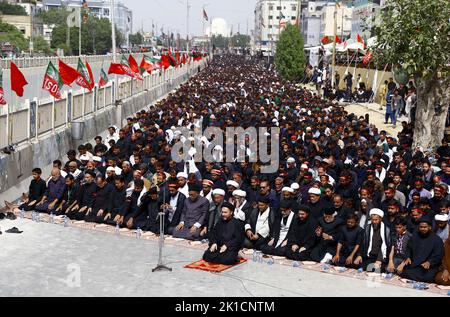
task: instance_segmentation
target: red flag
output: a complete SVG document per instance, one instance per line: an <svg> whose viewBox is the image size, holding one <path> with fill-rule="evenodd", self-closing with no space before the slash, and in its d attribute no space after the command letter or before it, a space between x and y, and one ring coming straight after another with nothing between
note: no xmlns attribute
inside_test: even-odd
<svg viewBox="0 0 450 317"><path fill-rule="evenodd" d="M121 75L125 75L126 73L121 64L113 63L112 64L111 62L110 67L108 71L108 74L114 74Z"/></svg>
<svg viewBox="0 0 450 317"><path fill-rule="evenodd" d="M364 41L360 34L358 32L357 37L357 42L364 44Z"/></svg>
<svg viewBox="0 0 450 317"><path fill-rule="evenodd" d="M42 89L48 91L53 97L57 99L61 99L61 87L63 86L63 82L60 75L59 71L55 68L51 61L49 62L44 78Z"/></svg>
<svg viewBox="0 0 450 317"><path fill-rule="evenodd" d="M131 70L135 73L140 73L140 70L138 65L137 62L134 57L130 54L128 60Z"/></svg>
<svg viewBox="0 0 450 317"><path fill-rule="evenodd" d="M4 91L2 87L0 87L0 105L6 105L7 103L5 99L4 98Z"/></svg>
<svg viewBox="0 0 450 317"><path fill-rule="evenodd" d="M89 63L86 60L86 66L88 70L90 81L90 86L89 90L92 90L94 88L95 84L93 72Z"/></svg>
<svg viewBox="0 0 450 317"><path fill-rule="evenodd" d="M337 44L341 44L342 42L340 38L338 38L340 37L336 35L335 40L335 41Z"/></svg>
<svg viewBox="0 0 450 317"><path fill-rule="evenodd" d="M364 56L363 60L363 64L365 65L369 64L373 57L373 54L370 52L369 52Z"/></svg>
<svg viewBox="0 0 450 317"><path fill-rule="evenodd" d="M106 86L109 81L108 75L106 73L103 68L104 67L102 67L100 75L99 86L101 88L105 86Z"/></svg>
<svg viewBox="0 0 450 317"><path fill-rule="evenodd" d="M178 66L180 63L181 65L181 53L179 52L176 53L176 58Z"/></svg>
<svg viewBox="0 0 450 317"><path fill-rule="evenodd" d="M64 85L71 86L73 82L77 80L79 76L81 76L79 72L75 69L65 63L61 60L59 60L59 69L60 75Z"/></svg>
<svg viewBox="0 0 450 317"><path fill-rule="evenodd" d="M165 69L169 68L171 65L169 60L169 56L167 55L162 55L161 58L161 66Z"/></svg>
<svg viewBox="0 0 450 317"><path fill-rule="evenodd" d="M329 41L328 36L327 38L326 36L322 38L321 41L322 44L325 45L329 43Z"/></svg>
<svg viewBox="0 0 450 317"><path fill-rule="evenodd" d="M11 62L11 76L10 74L11 80L11 90L15 91L18 97L23 97L24 90L24 86L28 85L28 83L25 78L24 76L16 65L15 63Z"/></svg>

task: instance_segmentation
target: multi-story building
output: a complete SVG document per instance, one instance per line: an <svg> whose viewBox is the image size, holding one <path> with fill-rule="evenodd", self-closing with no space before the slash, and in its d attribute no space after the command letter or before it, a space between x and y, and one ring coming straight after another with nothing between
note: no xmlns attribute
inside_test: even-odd
<svg viewBox="0 0 450 317"><path fill-rule="evenodd" d="M320 44L321 35L322 13L323 8L327 5L328 1L309 1L306 6L302 10L301 16L300 18L301 24L300 26L301 32L304 38L305 47L316 46Z"/></svg>
<svg viewBox="0 0 450 317"><path fill-rule="evenodd" d="M116 0L115 5L115 23L119 31L124 34L127 41L127 46L129 46L128 40L131 33L132 35L133 16L132 11L121 2ZM111 0L95 0L93 1L87 1L90 12L93 15L100 18L106 18L111 21L112 17L111 12ZM82 7L82 0L43 0L43 9L47 11L53 8L66 7Z"/></svg>
<svg viewBox="0 0 450 317"><path fill-rule="evenodd" d="M334 37L335 17L336 13L336 25L337 23L336 35L341 38L350 36L352 31L352 16L353 8L350 6L348 6L344 3L340 3L340 5L335 5L335 3L329 3L322 9L321 22L321 37Z"/></svg>
<svg viewBox="0 0 450 317"><path fill-rule="evenodd" d="M352 16L352 38L356 38L358 33L359 34L368 38L372 37L371 29L376 22L379 15L381 9L379 4L384 5L384 2L381 0L354 0L354 6Z"/></svg>
<svg viewBox="0 0 450 317"><path fill-rule="evenodd" d="M300 16L302 1L294 0L259 0L256 5L255 10L255 20L254 41L254 45L261 50L270 50L275 46L279 38L281 31L287 23L296 24L299 17Z"/></svg>

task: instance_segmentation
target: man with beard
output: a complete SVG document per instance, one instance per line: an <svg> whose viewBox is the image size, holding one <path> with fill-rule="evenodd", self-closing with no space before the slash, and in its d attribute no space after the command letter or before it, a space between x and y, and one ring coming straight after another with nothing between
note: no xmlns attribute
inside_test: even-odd
<svg viewBox="0 0 450 317"><path fill-rule="evenodd" d="M92 207L91 211L86 214L85 221L89 222L104 223L106 215L110 212L112 204L113 185L109 184L106 180L104 175L98 175L96 178L97 189L95 193L95 198Z"/></svg>
<svg viewBox="0 0 450 317"><path fill-rule="evenodd" d="M419 193L421 198L431 199L431 193L427 190L424 187L424 181L421 179L419 179L414 182L414 184L415 188L411 190L411 191L408 198L408 206L410 205L412 201L412 197L415 193Z"/></svg>
<svg viewBox="0 0 450 317"><path fill-rule="evenodd" d="M399 213L400 207L398 203L394 201L388 206L387 213L384 218L383 220L386 225L388 226L392 233L393 232L395 231L395 222L398 217L399 217Z"/></svg>
<svg viewBox="0 0 450 317"><path fill-rule="evenodd" d="M447 214L437 214L435 217L435 232L442 240L444 243L449 237L449 226L450 228L449 221L449 215Z"/></svg>
<svg viewBox="0 0 450 317"><path fill-rule="evenodd" d="M309 193L308 195L309 190L312 186L312 184L313 176L311 172L306 172L303 177L302 181L300 183L300 191L302 199L302 203L305 204L307 203L309 198Z"/></svg>
<svg viewBox="0 0 450 317"><path fill-rule="evenodd" d="M444 255L444 249L442 240L432 231L432 223L431 219L427 217L423 217L420 221L418 231L414 233L408 246L407 253L407 258L404 262L400 264L397 270L401 277L415 281L430 283L433 283L437 274Z"/></svg>
<svg viewBox="0 0 450 317"><path fill-rule="evenodd" d="M91 209L95 198L95 194L97 187L96 183L94 182L95 174L91 171L86 171L85 174L84 181L85 183L81 186L80 193L78 197L77 202L71 209L67 214L70 219L79 220L84 220L87 212Z"/></svg>
<svg viewBox="0 0 450 317"><path fill-rule="evenodd" d="M373 269L382 271L387 263L388 255L388 251L391 244L390 241L390 230L382 221L384 214L382 210L374 208L370 211L369 215L372 222L365 229L364 239L359 256L355 260L354 265L361 266L366 270Z"/></svg>
<svg viewBox="0 0 450 317"><path fill-rule="evenodd" d="M189 197L185 201L183 210L181 216L180 222L173 233L174 238L180 238L188 240L200 240L201 227L204 225L207 214L210 206L209 201L205 198L200 196L201 186L197 184L189 184Z"/></svg>
<svg viewBox="0 0 450 317"><path fill-rule="evenodd" d="M189 197L189 189L187 181L188 179L188 174L184 172L181 172L177 174L178 184L180 193L182 193L186 198Z"/></svg>
<svg viewBox="0 0 450 317"><path fill-rule="evenodd" d="M324 202L321 198L322 192L321 194L321 190L315 187L311 187L308 192L309 196L309 201L306 205L310 210L311 214L309 215L316 220L320 219L323 215L324 210L329 207Z"/></svg>
<svg viewBox="0 0 450 317"><path fill-rule="evenodd" d="M270 208L275 212L278 210L279 206L279 201L277 197L275 192L271 190L271 187L269 181L262 181L260 185L260 193L259 197L262 198L266 198L268 199Z"/></svg>
<svg viewBox="0 0 450 317"><path fill-rule="evenodd" d="M294 205L292 201L287 201L287 200L280 203L281 216L281 220L275 222L271 230L268 242L261 247L262 252L267 255L284 256L286 255L286 250L288 241L287 237L295 216L295 212L293 210Z"/></svg>
<svg viewBox="0 0 450 317"><path fill-rule="evenodd" d="M201 193L199 194L203 197L204 197L211 203L213 199L212 196L212 188L214 184L213 181L212 181L208 179L203 179L202 183L203 187L203 189Z"/></svg>
<svg viewBox="0 0 450 317"><path fill-rule="evenodd" d="M211 231L221 218L222 207L225 197L225 191L221 189L216 189L212 191L212 201L209 206L209 210L205 219L205 224L200 235L205 238Z"/></svg>
<svg viewBox="0 0 450 317"><path fill-rule="evenodd" d="M286 251L286 257L289 259L299 261L307 261L311 259L310 256L312 249L316 246L317 242L316 230L318 226L317 220L310 216L311 212L309 207L305 205L300 205L296 218L291 226L288 236L288 241Z"/></svg>
<svg viewBox="0 0 450 317"><path fill-rule="evenodd" d="M433 197L430 201L431 209L433 210L434 214L439 214L440 212L440 206L441 206L443 202L447 202L447 200L444 195L445 191L445 190L444 186L436 185L433 190L434 195Z"/></svg>
<svg viewBox="0 0 450 317"><path fill-rule="evenodd" d="M133 180L133 186L130 194L127 190L127 195L125 207L126 211L124 215L123 225L127 225L129 221L138 210L142 202L142 198L149 191L145 188L144 181L140 179Z"/></svg>
<svg viewBox="0 0 450 317"><path fill-rule="evenodd" d="M123 176L115 176L114 181L114 188L112 193L112 197L111 208L105 218L106 223L113 225L119 224L120 227L123 223L124 219L124 215L126 211L126 193L125 180Z"/></svg>
<svg viewBox="0 0 450 317"><path fill-rule="evenodd" d="M159 216L160 208L160 204L158 200L158 190L156 187L152 187L141 199L141 204L131 216L127 221L126 225L128 229L135 229L139 228L145 231L149 231L155 233L160 233L160 221Z"/></svg>
<svg viewBox="0 0 450 317"><path fill-rule="evenodd" d="M233 193L234 204L235 208L234 217L239 220L240 220L243 225L246 221L250 215L252 209L250 204L246 199L247 193L243 190L238 189L240 190L235 190Z"/></svg>
<svg viewBox="0 0 450 317"><path fill-rule="evenodd" d="M71 209L76 203L79 195L80 187L79 183L75 180L74 176L70 174L68 174L65 178L65 185L66 185L63 193L62 200L55 212L56 215L62 215L68 213Z"/></svg>
<svg viewBox="0 0 450 317"><path fill-rule="evenodd" d="M210 238L209 249L204 253L203 258L206 262L228 265L235 265L238 261L238 253L243 240L243 235L242 228L237 219L233 216L234 206L228 202L224 202L221 209L221 218L217 224L215 225L210 234Z"/></svg>
<svg viewBox="0 0 450 317"><path fill-rule="evenodd" d="M316 234L318 239L318 243L315 247L311 252L311 259L316 262L325 263L330 262L333 258L335 254L339 236L341 232L341 228L344 223L342 219L337 217L337 213L335 212L334 208L329 208L324 211L324 215L318 222L318 227L316 230Z"/></svg>
<svg viewBox="0 0 450 317"><path fill-rule="evenodd" d="M127 161L124 161L122 164L122 172L121 176L123 176L125 181L125 184L128 185L133 179L133 171L131 167L131 163Z"/></svg>
<svg viewBox="0 0 450 317"><path fill-rule="evenodd" d="M347 217L346 226L343 226L339 237L335 255L332 260L333 264L340 266L344 266L350 268L354 268L354 262L355 258L359 252L361 246L363 242L364 236L364 230L358 225L359 219L357 215L352 214Z"/></svg>
<svg viewBox="0 0 450 317"><path fill-rule="evenodd" d="M344 221L348 218L348 216L354 213L354 211L344 205L344 201L342 196L338 194L337 194L333 196L333 206L334 210L337 214L337 218L338 217Z"/></svg>
<svg viewBox="0 0 450 317"><path fill-rule="evenodd" d="M270 202L267 197L260 197L258 201L258 207L253 210L247 220L245 226L245 231L246 237L244 243L244 247L248 249L252 249L259 250L266 243L270 233L270 231L275 221L275 214L270 206L269 207Z"/></svg>
<svg viewBox="0 0 450 317"><path fill-rule="evenodd" d="M179 223L181 218L181 215L186 197L181 193L179 191L179 186L177 181L173 181L168 183L168 191L165 195L165 200L164 198L163 203L160 208L166 211L166 220L165 222L166 226L166 230L168 234L173 235L173 231Z"/></svg>

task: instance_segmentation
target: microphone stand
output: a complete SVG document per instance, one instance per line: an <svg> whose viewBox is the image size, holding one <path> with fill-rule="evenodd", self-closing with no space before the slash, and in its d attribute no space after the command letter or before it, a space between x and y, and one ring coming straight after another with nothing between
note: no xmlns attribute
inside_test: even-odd
<svg viewBox="0 0 450 317"><path fill-rule="evenodd" d="M160 227L159 248L159 255L158 262L157 266L153 269L152 268L152 272L167 271L171 272L173 268L170 268L164 265L163 262L162 256L163 252L164 240L164 224L165 216L166 212L165 203L166 188L164 186L163 197L163 209L158 214L160 221Z"/></svg>

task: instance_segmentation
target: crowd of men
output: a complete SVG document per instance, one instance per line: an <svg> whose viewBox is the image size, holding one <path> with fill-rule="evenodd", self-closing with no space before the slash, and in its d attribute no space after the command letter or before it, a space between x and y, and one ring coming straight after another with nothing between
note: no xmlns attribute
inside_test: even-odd
<svg viewBox="0 0 450 317"><path fill-rule="evenodd" d="M119 128L110 127L107 138L96 137L95 144L86 144L68 152L64 163L56 159L50 178L44 178L39 168L34 169L28 195L19 209L67 216L73 219L101 223L159 233L159 213L164 212L165 234L189 240L209 240L209 246L203 257L207 261L226 264L236 264L241 248L260 250L266 255L283 256L296 261L310 261L394 273L412 280L449 285L450 254L449 225L450 146L445 142L433 155L420 148L411 148L413 132L406 122L398 136L391 136L370 124L366 118L347 113L344 108L307 90L298 84L280 79L277 74L241 56L215 56L206 70L193 77L164 99L128 119L127 125ZM242 162L225 162L226 153L221 145L214 148L214 162L194 162L188 154L182 162L176 162L172 156L172 147L184 137L178 128L188 127L198 131L212 126L224 129L228 127L280 127L280 134L270 136L280 139L278 171L270 174L261 173L266 163L249 161L256 155L249 146L235 149L234 158L241 151L246 159ZM187 141L199 141L192 136ZM201 139L206 144L212 140Z"/></svg>

